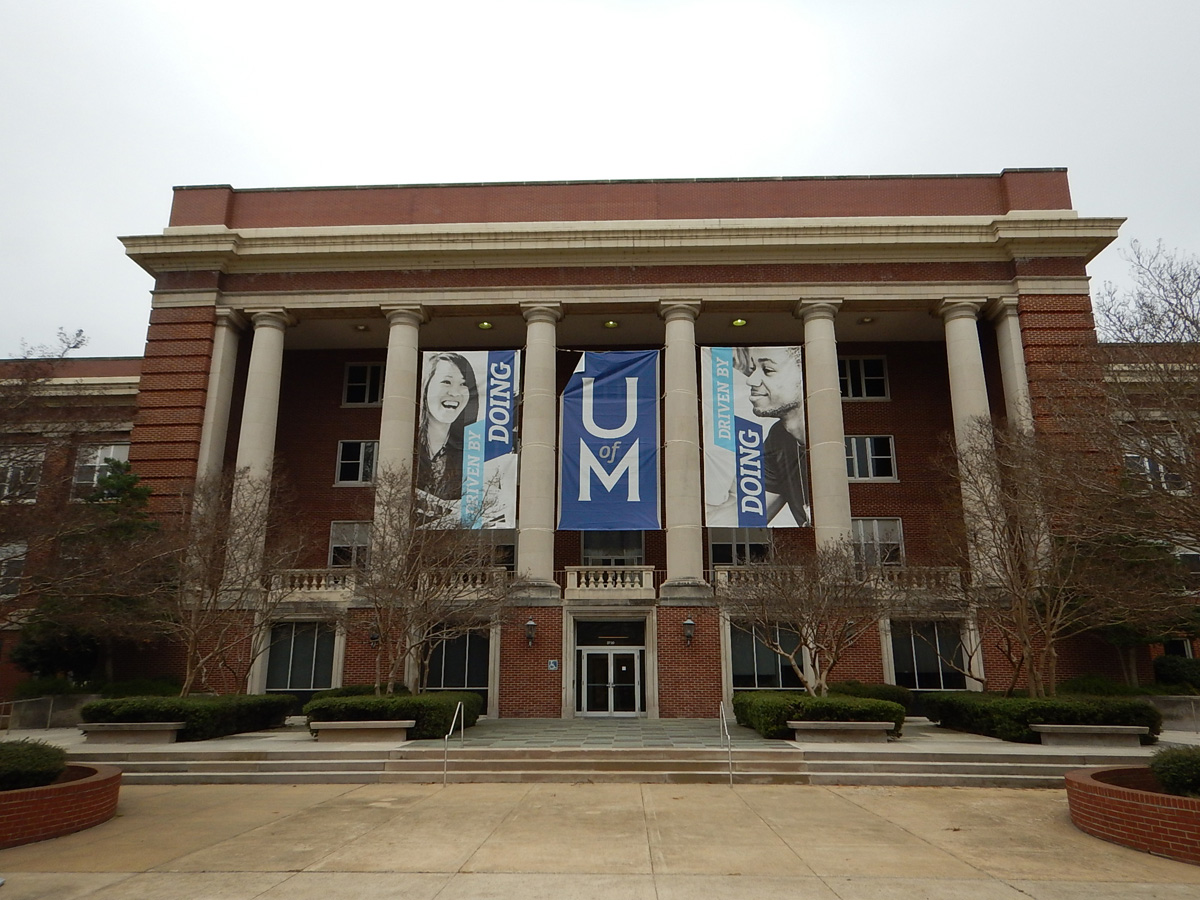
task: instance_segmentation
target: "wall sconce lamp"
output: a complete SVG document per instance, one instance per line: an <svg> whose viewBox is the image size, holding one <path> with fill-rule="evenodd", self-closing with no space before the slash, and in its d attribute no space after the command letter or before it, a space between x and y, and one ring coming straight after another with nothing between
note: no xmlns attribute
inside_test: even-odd
<svg viewBox="0 0 1200 900"><path fill-rule="evenodd" d="M373 626L369 629L368 638L372 649L378 649L381 637L380 633L377 627Z"/></svg>
<svg viewBox="0 0 1200 900"><path fill-rule="evenodd" d="M685 641L685 645L689 647L691 646L695 632L695 621L689 617L682 622L683 634Z"/></svg>
<svg viewBox="0 0 1200 900"><path fill-rule="evenodd" d="M537 628L537 624L534 620L530 619L525 623L525 632L528 648L533 646Z"/></svg>

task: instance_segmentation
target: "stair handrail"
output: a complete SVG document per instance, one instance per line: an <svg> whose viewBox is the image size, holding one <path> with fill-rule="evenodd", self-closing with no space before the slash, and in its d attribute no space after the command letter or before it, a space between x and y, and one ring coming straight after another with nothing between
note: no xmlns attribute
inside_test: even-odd
<svg viewBox="0 0 1200 900"><path fill-rule="evenodd" d="M727 748L728 762L729 783L732 788L733 784L732 739L729 730L725 706L723 701L719 706L719 717L722 734L722 738Z"/></svg>
<svg viewBox="0 0 1200 900"><path fill-rule="evenodd" d="M463 701L459 701L456 706L454 716L449 730L444 737L443 780L443 785L447 785L448 761L448 743L451 736L453 735L456 723L458 723L461 715L462 719L462 724L460 730L460 746L465 746L465 713Z"/></svg>
<svg viewBox="0 0 1200 900"><path fill-rule="evenodd" d="M53 694L41 697L0 701L0 717L5 723L3 733L7 736L12 726L12 720L15 716L17 705L35 703L43 701L48 701L47 719L44 728L48 730L51 726L54 704ZM6 706L8 711L6 716L3 711Z"/></svg>

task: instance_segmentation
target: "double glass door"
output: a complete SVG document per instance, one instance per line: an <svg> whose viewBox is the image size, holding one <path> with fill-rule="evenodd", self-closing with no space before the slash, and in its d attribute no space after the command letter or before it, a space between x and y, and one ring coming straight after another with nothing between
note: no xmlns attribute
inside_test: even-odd
<svg viewBox="0 0 1200 900"><path fill-rule="evenodd" d="M618 649L583 649L582 654L582 674L583 684L581 712L585 715L626 715L635 716L642 712L640 650Z"/></svg>

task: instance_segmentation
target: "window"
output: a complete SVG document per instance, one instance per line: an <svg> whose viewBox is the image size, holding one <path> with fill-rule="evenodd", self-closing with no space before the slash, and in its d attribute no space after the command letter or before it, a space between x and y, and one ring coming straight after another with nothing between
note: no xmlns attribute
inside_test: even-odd
<svg viewBox="0 0 1200 900"><path fill-rule="evenodd" d="M856 559L861 564L867 566L898 566L903 564L903 542L900 518L854 518L852 522L852 534Z"/></svg>
<svg viewBox="0 0 1200 900"><path fill-rule="evenodd" d="M639 566L644 564L643 531L605 531L603 532L583 532L582 564L586 566Z"/></svg>
<svg viewBox="0 0 1200 900"><path fill-rule="evenodd" d="M772 650L751 630L736 623L730 623L730 643L732 674L732 686L736 689L803 689L803 685L793 669L790 662ZM789 650L799 644L799 637L784 630L780 633L777 629L780 644Z"/></svg>
<svg viewBox="0 0 1200 900"><path fill-rule="evenodd" d="M965 663L961 623L948 621L892 621L891 635L895 680L897 685L920 690L962 690L966 688Z"/></svg>
<svg viewBox="0 0 1200 900"><path fill-rule="evenodd" d="M331 687L336 633L333 624L322 622L280 622L272 626L267 668L266 690L287 692L323 690Z"/></svg>
<svg viewBox="0 0 1200 900"><path fill-rule="evenodd" d="M888 436L845 436L847 475L852 480L894 479L896 475L892 438Z"/></svg>
<svg viewBox="0 0 1200 900"><path fill-rule="evenodd" d="M384 369L383 363L369 363L365 364L347 364L345 370L343 405L352 406L379 405L382 400L383 373Z"/></svg>
<svg viewBox="0 0 1200 900"><path fill-rule="evenodd" d="M709 528L711 566L744 565L748 563L765 561L769 556L771 547L770 530L765 528Z"/></svg>
<svg viewBox="0 0 1200 900"><path fill-rule="evenodd" d="M100 478L107 474L109 469L109 461L127 462L129 455L129 443L122 443L83 445L79 447L73 481L73 495L77 498L85 497L94 491Z"/></svg>
<svg viewBox="0 0 1200 900"><path fill-rule="evenodd" d="M0 545L0 597L12 597L18 595L20 588L20 581L24 567L26 547L23 543L16 543L5 545Z"/></svg>
<svg viewBox="0 0 1200 900"><path fill-rule="evenodd" d="M1163 647L1164 655L1176 656L1189 658L1193 657L1192 640L1185 638L1180 638L1176 639L1170 639L1163 641Z"/></svg>
<svg viewBox="0 0 1200 900"><path fill-rule="evenodd" d="M1126 452L1124 456L1124 465L1127 476L1136 483L1143 483L1147 489L1159 489L1174 492L1180 492L1186 489L1186 484L1182 476L1173 471L1176 466L1172 464L1174 460L1163 461L1152 455L1145 455L1134 452Z"/></svg>
<svg viewBox="0 0 1200 900"><path fill-rule="evenodd" d="M44 452L40 446L14 446L0 449L0 502L31 502L35 500L43 462Z"/></svg>
<svg viewBox="0 0 1200 900"><path fill-rule="evenodd" d="M845 399L887 399L889 395L885 358L880 357L868 357L866 358L838 358L838 366L841 397Z"/></svg>
<svg viewBox="0 0 1200 900"><path fill-rule="evenodd" d="M330 531L329 566L333 568L356 567L364 566L368 557L372 522L366 521L331 522Z"/></svg>
<svg viewBox="0 0 1200 900"><path fill-rule="evenodd" d="M482 532L492 544L492 564L502 568L509 572L516 572L517 533L516 529L486 529Z"/></svg>
<svg viewBox="0 0 1200 900"><path fill-rule="evenodd" d="M481 629L439 643L431 653L426 690L469 690L482 695L486 706L488 697L490 662L490 633Z"/></svg>
<svg viewBox="0 0 1200 900"><path fill-rule="evenodd" d="M369 484L373 478L378 445L378 441L340 441L339 446L337 475L336 484Z"/></svg>

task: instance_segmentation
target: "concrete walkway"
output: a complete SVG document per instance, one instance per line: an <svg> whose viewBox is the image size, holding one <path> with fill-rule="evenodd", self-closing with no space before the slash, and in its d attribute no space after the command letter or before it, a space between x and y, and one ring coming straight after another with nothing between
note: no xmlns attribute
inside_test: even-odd
<svg viewBox="0 0 1200 900"><path fill-rule="evenodd" d="M1200 868L1153 857L1093 839L1071 826L1062 790L676 785L484 785L125 786L117 819L86 832L0 852L1 900L208 900L325 900L515 898L526 900L715 900L783 896L807 900L914 898L990 900L1193 900L1200 895Z"/></svg>

